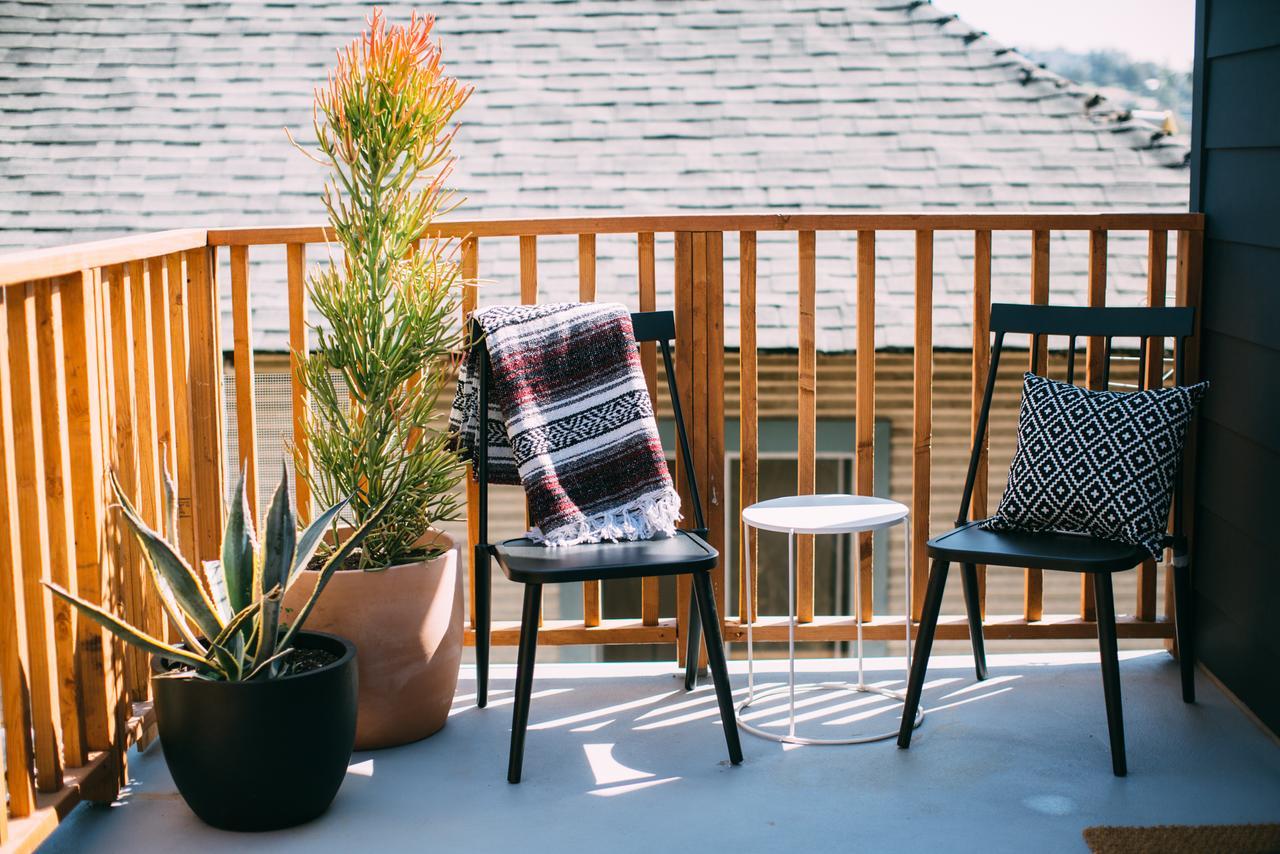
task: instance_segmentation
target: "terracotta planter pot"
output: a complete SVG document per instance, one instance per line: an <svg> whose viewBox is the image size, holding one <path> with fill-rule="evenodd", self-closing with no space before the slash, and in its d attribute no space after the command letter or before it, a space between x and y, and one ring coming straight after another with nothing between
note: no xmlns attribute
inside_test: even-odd
<svg viewBox="0 0 1280 854"><path fill-rule="evenodd" d="M364 750L395 746L427 738L445 725L455 692L463 647L463 599L461 578L454 541L445 533L431 532L421 542L435 542L448 550L432 560L395 566L379 572L339 571L333 575L306 623L306 629L332 633L352 640L358 651L359 692L355 750ZM303 570L284 596L286 614L297 611L312 593L319 573Z"/></svg>

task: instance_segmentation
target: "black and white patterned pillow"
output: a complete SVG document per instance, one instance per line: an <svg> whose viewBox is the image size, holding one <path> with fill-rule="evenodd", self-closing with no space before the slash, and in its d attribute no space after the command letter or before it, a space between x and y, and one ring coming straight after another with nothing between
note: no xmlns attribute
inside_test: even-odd
<svg viewBox="0 0 1280 854"><path fill-rule="evenodd" d="M1174 481L1192 413L1209 386L1207 381L1191 386L1129 392L1093 391L1026 372L1019 418L1018 440L1005 491L995 515L981 524L985 529L1000 531L1020 530L1082 533L1143 547L1158 559L1165 540Z"/></svg>

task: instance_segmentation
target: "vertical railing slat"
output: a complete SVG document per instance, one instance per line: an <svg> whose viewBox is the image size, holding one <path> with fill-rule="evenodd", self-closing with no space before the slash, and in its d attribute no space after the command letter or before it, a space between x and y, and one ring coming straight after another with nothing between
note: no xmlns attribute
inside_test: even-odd
<svg viewBox="0 0 1280 854"><path fill-rule="evenodd" d="M248 246L230 246L230 260L234 359L233 360L236 403L238 448L237 469L243 470L250 514L256 525L259 516L258 483L258 456L257 452L251 304L249 286Z"/></svg>
<svg viewBox="0 0 1280 854"><path fill-rule="evenodd" d="M1178 230L1176 265L1175 305L1195 308L1194 332L1185 344L1184 362L1182 366L1183 382L1189 384L1197 382L1200 378L1199 370L1202 317L1203 257L1204 231ZM1190 549L1193 545L1194 521L1194 503L1196 476L1197 419L1193 418L1189 426L1185 444L1188 450L1183 460L1182 471L1184 503L1182 510L1184 535ZM1171 619L1174 614L1173 572L1166 572L1165 591L1165 615ZM1176 644L1170 643L1171 647L1176 650Z"/></svg>
<svg viewBox="0 0 1280 854"><path fill-rule="evenodd" d="M693 307L695 300L693 294L693 251L694 235L689 232L676 232L674 238L674 292L676 331L675 362L677 392L680 396L681 409L692 444L698 423L692 419L693 341L694 336ZM686 655L684 640L687 636L690 583L687 576L677 576L676 585L677 649L678 663L683 667ZM687 488L684 460L677 449L676 456L676 486L681 496L682 506L689 507L692 500Z"/></svg>
<svg viewBox="0 0 1280 854"><path fill-rule="evenodd" d="M740 495L739 518L735 521L739 528L739 619L744 622L755 620L758 613L758 539L756 530L742 524L741 511L758 501L758 365L756 303L757 269L757 236L755 232L740 232L740 303L739 386L740 468L739 491ZM744 594L748 564L752 573L752 601L748 602Z"/></svg>
<svg viewBox="0 0 1280 854"><path fill-rule="evenodd" d="M643 312L656 310L656 285L655 236L651 231L637 234L637 252L639 300L639 310ZM648 626L657 626L660 618L660 583L657 577L647 577L641 580L641 624ZM655 343L650 342L640 345L640 357L650 396L656 411L658 390L657 373L657 348Z"/></svg>
<svg viewBox="0 0 1280 854"><path fill-rule="evenodd" d="M289 243L286 248L291 383L292 435L295 472L295 499L300 517L309 521L312 512L310 484L306 476L309 466L309 450L305 432L309 407L307 391L299 378L302 360L308 352L308 335L306 311L306 245L301 243Z"/></svg>
<svg viewBox="0 0 1280 854"><path fill-rule="evenodd" d="M1168 233L1163 230L1151 230L1148 234L1147 304L1151 307L1162 307L1166 304L1167 286L1167 253ZM1144 621L1156 620L1157 566L1155 559L1143 560L1138 570L1137 599L1135 610L1137 618ZM1138 379L1143 388L1149 389L1161 387L1163 380L1164 356L1164 338L1149 338L1143 343L1146 349L1144 363L1146 374Z"/></svg>
<svg viewBox="0 0 1280 854"><path fill-rule="evenodd" d="M1033 230L1032 236L1031 281L1031 304L1047 304L1049 299L1050 241L1050 232L1046 230ZM1043 571L1038 569L1026 569L1024 575L1024 618L1029 621L1040 621L1043 616ZM1038 344L1032 342L1029 358L1031 372L1038 373L1047 370L1047 342L1042 335Z"/></svg>
<svg viewBox="0 0 1280 854"><path fill-rule="evenodd" d="M152 348L153 332L150 308L149 283L145 261L135 260L128 264L130 283L130 310L132 321L132 333L135 405L135 448L138 460L137 483L138 507L144 518L157 530L161 529L159 508L161 504L158 447L155 437L155 395L152 375L154 360ZM129 579L139 587L139 596L144 610L145 627L153 634L163 634L164 617L156 589L139 563L139 577ZM145 681L140 684L137 699L148 697L150 693L149 665L142 677Z"/></svg>
<svg viewBox="0 0 1280 854"><path fill-rule="evenodd" d="M708 442L704 431L709 420L708 380L709 344L706 335L707 322L708 262L708 233L695 231L692 238L691 319L692 330L689 393L689 408L684 411L688 422L694 470L705 517L709 524L710 488L708 477ZM680 576L686 595L679 598L686 604L691 580L687 576ZM703 655L700 650L699 657L701 667ZM682 604L681 609L687 611L687 605Z"/></svg>
<svg viewBox="0 0 1280 854"><path fill-rule="evenodd" d="M1089 251L1087 304L1091 307L1103 307L1106 303L1106 290L1108 233L1104 230L1096 229L1089 232ZM1086 385L1092 389L1101 389L1105 383L1104 378L1108 369L1107 362L1110 355L1105 349L1103 337L1090 336L1086 344ZM1081 573L1080 588L1079 613L1083 620L1092 621L1096 620L1096 605L1094 597L1094 579L1092 573Z"/></svg>
<svg viewBox="0 0 1280 854"><path fill-rule="evenodd" d="M167 312L170 341L170 368L173 422L173 464L178 493L178 527L180 544L184 555L193 555L197 553L196 522L197 512L193 487L191 442L192 432L192 418L189 393L190 364L188 319L186 311L189 273L180 252L166 256L167 300Z"/></svg>
<svg viewBox="0 0 1280 854"><path fill-rule="evenodd" d="M520 290L521 304L531 305L538 303L538 284L537 239L536 235L522 235L519 239L520 273ZM525 518L526 528L533 526L531 521L526 498L525 509ZM539 607L539 623L540 627L545 621L545 607Z"/></svg>
<svg viewBox="0 0 1280 854"><path fill-rule="evenodd" d="M77 594L93 604L103 605L106 592L107 569L105 493L103 481L105 449L101 408L102 378L99 368L100 328L98 313L101 304L93 273L87 270L65 279L61 292L68 433ZM80 693L82 705L85 747L93 751L109 750L116 740L113 716L114 680L107 677L119 667L111 637L94 622L80 615L77 627Z"/></svg>
<svg viewBox="0 0 1280 854"><path fill-rule="evenodd" d="M593 302L596 297L596 236L592 234L580 234L578 240L579 302ZM601 582L597 580L587 580L582 585L584 625L590 627L600 626L601 618Z"/></svg>
<svg viewBox="0 0 1280 854"><path fill-rule="evenodd" d="M474 477L472 466L467 462L464 476L467 508L467 549L465 555L468 567L469 623L474 629L477 623L476 606L476 583L475 547L479 540L479 523L478 514L479 486ZM471 313L476 309L477 300L478 254L478 238L468 237L461 240L461 274L463 282L461 305L462 322L464 331Z"/></svg>
<svg viewBox="0 0 1280 854"><path fill-rule="evenodd" d="M223 359L220 338L218 287L216 271L216 248L188 250L186 257L188 272L188 323L190 340L189 397L192 414L192 448L193 493L199 516L197 522L198 560L217 559L220 547L224 489L222 370Z"/></svg>
<svg viewBox="0 0 1280 854"><path fill-rule="evenodd" d="M726 486L725 482L724 327L724 257L722 232L712 232L707 235L707 281L704 337L707 343L706 414L698 429L704 432L706 439L706 482L704 497L710 545L723 555L726 550L725 522ZM725 614L726 568L721 560L712 572L713 588L718 613L722 622Z"/></svg>
<svg viewBox="0 0 1280 854"><path fill-rule="evenodd" d="M16 819L30 815L35 806L34 761L30 739L26 736L28 725L24 687L26 680L22 651L25 641L21 607L17 598L24 561L18 524L19 495L17 491L11 408L11 386L8 381L7 359L0 358L0 700L3 706L5 761L10 814ZM10 347L8 328L8 305L17 286L0 289L5 308L0 314L0 344L6 352Z"/></svg>
<svg viewBox="0 0 1280 854"><path fill-rule="evenodd" d="M875 343L875 287L876 263L875 232L863 230L857 233L856 361L855 438L855 482L857 495L874 495ZM856 604L859 620L866 621L873 617L873 572L872 535L865 533L857 535L857 570L860 574L861 602Z"/></svg>
<svg viewBox="0 0 1280 854"><path fill-rule="evenodd" d="M978 437L977 431L990 364L990 339L992 232L982 229L975 231L975 253L972 349L971 357L970 422L970 444L979 445L979 458L971 501L971 519L985 518L989 511L989 429ZM984 619L986 614L987 573L985 564L977 567L980 609Z"/></svg>
<svg viewBox="0 0 1280 854"><path fill-rule="evenodd" d="M152 321L153 380L156 412L156 433L155 438L161 461L161 478L167 472L175 478L176 457L173 408L172 337L168 313L170 285L168 271L168 258L156 257L148 260L150 310Z"/></svg>
<svg viewBox="0 0 1280 854"><path fill-rule="evenodd" d="M61 299L62 282L54 281L36 289L36 346L40 393L40 414L49 550L48 577L68 592L76 589L73 551L74 537L69 480L70 465L66 410L66 375L64 363ZM76 663L76 617L70 605L61 599L54 597L50 600L58 701L64 761L70 767L83 765L85 760Z"/></svg>
<svg viewBox="0 0 1280 854"><path fill-rule="evenodd" d="M929 533L932 433L934 235L932 231L920 230L915 233L915 327L913 369L912 482L911 503L912 539L910 545L912 576L911 619L920 620L928 561L927 544Z"/></svg>
<svg viewBox="0 0 1280 854"><path fill-rule="evenodd" d="M816 487L816 236L814 231L799 231L798 236L798 345L797 368L797 495L813 495ZM814 535L803 534L796 536L796 610L798 623L811 623L814 617Z"/></svg>
<svg viewBox="0 0 1280 854"><path fill-rule="evenodd" d="M10 286L6 301L8 328L8 377L0 380L11 390L10 411L14 455L12 466L13 483L21 505L14 504L21 543L22 564L18 569L26 634L26 681L34 739L37 788L43 792L56 792L62 785L62 761L56 669L50 595L40 582L47 577L50 555L45 495L40 396L36 333L35 289L50 287L49 281Z"/></svg>
<svg viewBox="0 0 1280 854"><path fill-rule="evenodd" d="M129 342L134 336L130 309L130 289L136 285L120 266L107 268L105 282L110 310L110 345L108 349L111 371L111 401L109 410L114 439L111 465L123 492L138 507L138 467L135 431L135 406L134 351ZM122 595L123 616L136 625L145 625L145 611L141 596L142 556L135 541L117 516L112 518L117 556L115 567L118 574L115 581ZM138 700L146 691L146 657L135 647L127 646L125 650L125 680L127 695L131 700Z"/></svg>

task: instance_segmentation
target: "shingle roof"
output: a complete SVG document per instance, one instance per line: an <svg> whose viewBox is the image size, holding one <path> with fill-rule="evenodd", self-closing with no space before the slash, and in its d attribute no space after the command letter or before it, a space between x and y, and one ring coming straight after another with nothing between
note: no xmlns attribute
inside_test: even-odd
<svg viewBox="0 0 1280 854"><path fill-rule="evenodd" d="M468 217L692 210L1186 210L1189 177L1184 144L1126 116L929 3L888 0L626 0L437 0L422 7L436 13L450 71L477 88L464 112L456 180ZM361 30L368 4L330 0L277 0L265 3L116 0L89 3L0 1L0 250L96 239L118 233L185 226L275 224L322 221L321 171L287 145L283 125L310 137L311 96L338 48ZM819 235L819 346L830 351L853 347L853 235ZM760 235L760 344L795 347L795 235ZM966 346L972 255L968 234L937 235L936 343ZM878 345L911 344L911 236L884 234L879 241ZM264 251L253 278L256 346L286 349L279 253ZM634 301L634 237L601 237L598 253L600 293ZM576 296L576 242L567 237L540 243L540 278L545 299ZM1054 236L1053 301L1080 302L1086 267L1084 235ZM1138 301L1144 292L1145 244L1116 236L1110 244L1111 276L1118 301ZM996 235L994 293L1025 297L1029 240L1023 235ZM516 246L513 240L482 243L482 276L494 280L485 300L515 295ZM736 342L736 263L727 266L727 338ZM659 240L659 286L670 292L670 246ZM391 21L406 19L413 3L383 3Z"/></svg>

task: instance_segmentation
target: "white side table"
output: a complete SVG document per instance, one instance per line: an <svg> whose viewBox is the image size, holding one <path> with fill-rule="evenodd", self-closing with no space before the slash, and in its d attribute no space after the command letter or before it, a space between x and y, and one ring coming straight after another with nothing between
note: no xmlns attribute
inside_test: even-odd
<svg viewBox="0 0 1280 854"><path fill-rule="evenodd" d="M747 527L788 534L789 677L788 681L789 709L788 732L784 735L763 730L742 720L741 714L756 700L776 694L782 686L756 693L754 683L752 620L747 621L748 696L737 708L739 726L749 733L779 742L812 745L865 743L893 738L899 733L897 725L889 732L829 739L798 736L795 731L795 629L797 622L795 599L796 568L795 563L795 534L852 534L877 531L899 524L904 525L906 548L905 588L906 640L906 672L910 673L911 635L911 548L909 510L905 505L888 499L866 496L827 494L785 497L752 504L741 513ZM858 619L857 626L858 683L829 682L806 685L800 690L831 690L878 694L903 702L904 694L864 683L862 623ZM752 602L750 551L744 538L747 559L744 595ZM854 567L854 603L860 603L860 572ZM923 720L924 710L920 708L913 725L918 727Z"/></svg>

